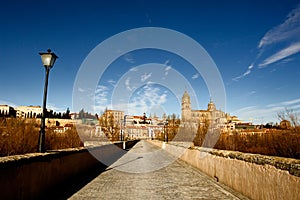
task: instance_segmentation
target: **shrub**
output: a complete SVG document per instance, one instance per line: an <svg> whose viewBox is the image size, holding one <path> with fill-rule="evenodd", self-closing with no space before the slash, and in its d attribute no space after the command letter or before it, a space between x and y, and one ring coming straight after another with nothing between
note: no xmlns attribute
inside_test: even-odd
<svg viewBox="0 0 300 200"><path fill-rule="evenodd" d="M8 118L0 118L0 156L6 156L20 154L30 153L37 152L40 124L35 121L35 119L30 119ZM75 128L70 129L63 133L57 133L50 129L46 129L46 141L45 139L46 150L81 147L83 144L78 135Z"/></svg>
<svg viewBox="0 0 300 200"><path fill-rule="evenodd" d="M213 148L217 149L226 150L238 151L247 153L251 153L267 155L273 156L288 157L293 158L300 159L300 133L299 129L283 130L270 129L269 131L264 133L256 131L234 131L230 133L226 132L222 132ZM203 143L204 139L207 134L208 133L204 133L203 129L199 129L194 141L195 146L212 147L207 143Z"/></svg>

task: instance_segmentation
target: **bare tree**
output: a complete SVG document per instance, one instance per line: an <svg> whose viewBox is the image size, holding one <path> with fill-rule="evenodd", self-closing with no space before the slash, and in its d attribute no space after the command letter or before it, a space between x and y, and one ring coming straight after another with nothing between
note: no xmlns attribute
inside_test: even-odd
<svg viewBox="0 0 300 200"><path fill-rule="evenodd" d="M292 126L292 127L296 127L300 125L300 122L299 113L295 112L293 109L285 108L285 110L277 113L277 118L281 121L285 120L290 121L290 122Z"/></svg>
<svg viewBox="0 0 300 200"><path fill-rule="evenodd" d="M115 121L114 116L113 114L108 112L107 109L106 109L102 115L98 120L99 120L99 123L102 128L102 129L107 137L111 139L113 141L115 141L119 139L119 135L120 129L119 122Z"/></svg>
<svg viewBox="0 0 300 200"><path fill-rule="evenodd" d="M168 130L168 134L169 140L173 140L173 139L176 135L178 132L179 127L180 123L180 119L175 116L177 115L173 114L172 115L167 117L168 127L167 125Z"/></svg>

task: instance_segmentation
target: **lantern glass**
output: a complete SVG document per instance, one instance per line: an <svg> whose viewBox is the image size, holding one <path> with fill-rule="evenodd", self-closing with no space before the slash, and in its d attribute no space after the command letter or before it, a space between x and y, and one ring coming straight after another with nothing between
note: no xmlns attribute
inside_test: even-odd
<svg viewBox="0 0 300 200"><path fill-rule="evenodd" d="M54 64L56 60L56 58L58 58L55 54L50 51L52 50L48 50L48 52L46 53L38 53L41 55L41 59L44 66L47 67L53 67Z"/></svg>

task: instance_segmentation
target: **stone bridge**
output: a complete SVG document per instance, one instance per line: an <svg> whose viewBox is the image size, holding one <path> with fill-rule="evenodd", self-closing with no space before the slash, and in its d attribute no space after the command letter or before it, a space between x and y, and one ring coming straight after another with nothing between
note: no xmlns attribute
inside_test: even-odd
<svg viewBox="0 0 300 200"><path fill-rule="evenodd" d="M123 143L107 145L90 149L65 150L43 154L32 154L0 158L0 184L1 188L0 199L299 199L300 193L300 164L299 160L249 154L235 152L214 150L191 147L185 143L172 143L166 144L159 141L144 140L137 142L128 142L126 150L122 150Z"/></svg>

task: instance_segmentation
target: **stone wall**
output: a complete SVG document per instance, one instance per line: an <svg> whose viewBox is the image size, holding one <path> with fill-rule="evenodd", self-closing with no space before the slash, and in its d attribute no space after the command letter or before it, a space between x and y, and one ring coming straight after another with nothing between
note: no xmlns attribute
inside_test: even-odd
<svg viewBox="0 0 300 200"><path fill-rule="evenodd" d="M108 158L109 164L114 162L127 152L122 150L123 143L117 143L99 147L95 147L87 149L83 148L77 149L68 149L43 153L37 153L4 157L0 157L0 186L1 190L0 195L0 199L43 199L52 198L57 193L64 192L60 190L68 189L78 177L79 178L90 171L105 169L107 164L105 165L99 162L95 157L100 157L104 159ZM126 143L126 148L132 147L137 141L132 141Z"/></svg>
<svg viewBox="0 0 300 200"><path fill-rule="evenodd" d="M164 144L159 141L150 141L154 144L163 148L170 153L176 156L180 156L181 159L199 169L206 174L212 177L216 180L230 187L248 197L252 199L299 199L300 195L300 160L294 159L269 156L265 156L257 154L251 154L232 151L217 150L195 147L186 148L180 143L174 143Z"/></svg>

